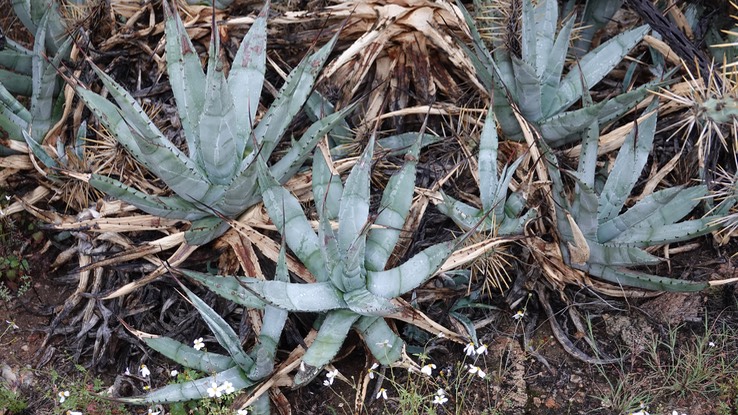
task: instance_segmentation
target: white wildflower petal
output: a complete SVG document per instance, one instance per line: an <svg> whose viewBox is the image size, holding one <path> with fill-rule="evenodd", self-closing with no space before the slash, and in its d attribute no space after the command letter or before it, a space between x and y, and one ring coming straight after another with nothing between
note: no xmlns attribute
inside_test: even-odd
<svg viewBox="0 0 738 415"><path fill-rule="evenodd" d="M129 369L128 366L125 370L124 374L128 376L132 375L131 374Z"/></svg>
<svg viewBox="0 0 738 415"><path fill-rule="evenodd" d="M368 371L370 380L371 379L374 379L375 375L375 371L378 367L379 369L379 364L375 362L374 362Z"/></svg>
<svg viewBox="0 0 738 415"><path fill-rule="evenodd" d="M147 378L145 377L149 377L151 372L145 364L141 364L140 367L139 371L142 377Z"/></svg>
<svg viewBox="0 0 738 415"><path fill-rule="evenodd" d="M178 376L179 372L177 370L173 370L170 372L170 376L173 377L174 377Z"/></svg>
<svg viewBox="0 0 738 415"><path fill-rule="evenodd" d="M237 411L237 415L248 415L248 409L240 409L238 410Z"/></svg>
<svg viewBox="0 0 738 415"><path fill-rule="evenodd" d="M381 398L386 400L387 399L388 399L387 393L385 388L381 388L377 394L376 397L376 399L380 399Z"/></svg>
<svg viewBox="0 0 738 415"><path fill-rule="evenodd" d="M474 344L470 342L470 343L467 344L464 349L464 353L468 356L473 357L475 354L475 349L476 351Z"/></svg>
<svg viewBox="0 0 738 415"><path fill-rule="evenodd" d="M232 393L235 392L235 388L234 388L232 383L228 381L225 381L218 389L227 395Z"/></svg>
<svg viewBox="0 0 738 415"><path fill-rule="evenodd" d="M437 335L437 338L445 338L446 336L443 332L439 332Z"/></svg>
<svg viewBox="0 0 738 415"><path fill-rule="evenodd" d="M708 343L709 347L714 347L717 345L713 342L711 341ZM674 412L676 412L675 410Z"/></svg>
<svg viewBox="0 0 738 415"><path fill-rule="evenodd" d="M432 364L428 364L424 365L421 369L421 373L422 373L428 376L431 376L434 369L436 369L436 365L431 363Z"/></svg>
<svg viewBox="0 0 738 415"><path fill-rule="evenodd" d="M471 374L475 374L481 378L485 378L486 376L486 374L481 368L474 365L469 365L469 370L467 371Z"/></svg>
<svg viewBox="0 0 738 415"><path fill-rule="evenodd" d="M479 355L486 355L488 352L488 348L486 344L482 344L482 345L478 347L475 351L476 354Z"/></svg>
<svg viewBox="0 0 738 415"><path fill-rule="evenodd" d="M66 415L83 415L83 413L79 411L75 411L69 410L66 413Z"/></svg>
<svg viewBox="0 0 738 415"><path fill-rule="evenodd" d="M63 392L59 392L58 395L60 403L62 403L70 396L70 392L68 391L61 391Z"/></svg>
<svg viewBox="0 0 738 415"><path fill-rule="evenodd" d="M435 395L432 403L436 405L442 405L448 401L448 398L443 395Z"/></svg>
<svg viewBox="0 0 738 415"><path fill-rule="evenodd" d="M204 340L201 336L200 338L194 340L193 344L193 348L195 348L196 350L200 350L205 347L204 343Z"/></svg>
<svg viewBox="0 0 738 415"><path fill-rule="evenodd" d="M221 392L219 391L217 383L213 382L212 382L210 387L206 390L208 394L208 396L212 398L221 396Z"/></svg>
<svg viewBox="0 0 738 415"><path fill-rule="evenodd" d="M525 315L523 311L521 310L519 310L514 316L513 314L513 319L518 320L522 319Z"/></svg>
<svg viewBox="0 0 738 415"><path fill-rule="evenodd" d="M375 344L378 346L382 348L392 348L392 345L388 339L386 339L383 341Z"/></svg>
<svg viewBox="0 0 738 415"><path fill-rule="evenodd" d="M160 411L155 411L151 408L148 408L148 410L147 414L150 415L158 415L162 412Z"/></svg>
<svg viewBox="0 0 738 415"><path fill-rule="evenodd" d="M446 393L444 389L440 388L439 388L436 393L437 396L445 396Z"/></svg>

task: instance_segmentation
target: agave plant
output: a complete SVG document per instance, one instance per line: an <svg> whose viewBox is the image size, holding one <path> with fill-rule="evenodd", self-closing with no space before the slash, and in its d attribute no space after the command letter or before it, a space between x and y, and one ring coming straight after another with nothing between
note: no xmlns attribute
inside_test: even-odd
<svg viewBox="0 0 738 415"><path fill-rule="evenodd" d="M101 122L132 155L165 183L175 194L168 197L152 196L130 187L113 178L94 174L89 177L89 182L98 189L133 205L150 214L162 217L188 220L193 224L184 236L189 244L195 246L204 244L222 234L229 226L222 218L233 218L260 200L255 159L258 153L268 158L308 98L323 64L336 41L336 37L297 66L288 77L275 100L258 124L254 125L265 73L267 4L249 30L240 46L227 79L220 58L220 39L214 21L206 74L178 15L164 1L167 68L188 148L187 155L169 141L154 124L134 98L98 67L91 65L118 105L74 81L75 91ZM271 171L280 181L284 181L297 171L317 141L345 116L348 109L332 114L312 124Z"/></svg>
<svg viewBox="0 0 738 415"><path fill-rule="evenodd" d="M492 231L496 235L510 235L522 233L525 223L534 217L537 213L535 209L531 209L521 216L526 204L526 200L521 192L516 192L507 198L507 190L514 173L521 162L523 157L519 158L510 165L505 165L498 178L497 171L498 139L497 128L493 112L489 110L480 138L478 159L479 189L482 208L476 208L453 198L441 191L443 202L436 206L441 212L448 216L464 230L475 228L481 231Z"/></svg>
<svg viewBox="0 0 738 415"><path fill-rule="evenodd" d="M553 196L556 207L557 228L561 238L560 245L564 260L570 266L617 285L664 291L695 291L707 288L711 284L661 277L633 270L629 267L660 264L661 259L646 252L646 247L684 241L709 233L716 228L713 216L678 222L691 212L708 193L707 186L684 187L680 186L663 189L646 196L623 213L623 209L644 167L653 145L657 116L655 110L658 102L654 101L646 110L650 115L629 133L618 154L614 164L601 191L596 191L595 176L599 130L597 123L592 123L584 136L578 170L571 173L576 183L571 202L565 196L564 186L556 158L545 143L541 143L548 165L548 169L553 185Z"/></svg>
<svg viewBox="0 0 738 415"><path fill-rule="evenodd" d="M62 24L56 3L42 0L31 2L13 2L16 15L26 28L34 34L34 43L33 50L29 50L10 39L5 39L5 46L0 52L0 128L6 132L11 140L26 141L32 150L36 150L49 130L60 119L62 100L56 100L62 85L56 69L71 49L71 40ZM15 97L18 95L31 96L31 105L29 109ZM0 155L13 154L7 146L0 146Z"/></svg>
<svg viewBox="0 0 738 415"><path fill-rule="evenodd" d="M523 0L521 14L520 55L497 44L494 53L490 53L482 40L473 18L459 2L460 7L471 30L474 51L467 51L474 62L479 78L488 90L494 90L493 107L503 133L509 138L518 140L522 139L522 131L511 106L513 102L526 120L536 126L549 146L557 147L578 139L581 133L595 120L601 125L614 121L641 102L654 85L646 84L634 90L581 109L569 110L592 87L601 81L642 39L649 31L649 26L645 25L621 33L605 42L573 63L562 77L575 20L574 14L566 18L557 34L558 16L558 2L554 0Z"/></svg>
<svg viewBox="0 0 738 415"><path fill-rule="evenodd" d="M195 380L166 386L138 397L118 398L122 402L140 405L146 405L177 402L207 398L209 387L220 387L230 384L233 392L252 387L272 373L274 369L274 360L279 339L287 318L287 312L265 304L253 295L240 299L240 303L252 308L264 309L261 331L256 344L248 354L242 347L240 339L236 333L222 317L195 294L185 286L180 286L213 333L216 340L229 355L224 355L193 348L169 337L152 335L138 331L133 331L145 344L175 362L184 366L211 375ZM289 282L284 246L278 260L274 281ZM268 393L258 398L250 413L267 415L271 413Z"/></svg>
<svg viewBox="0 0 738 415"><path fill-rule="evenodd" d="M253 298L275 307L292 312L317 312L322 314L317 337L305 354L294 382L297 386L308 382L336 355L352 326L360 333L371 353L381 364L391 364L401 357L403 342L389 327L382 317L399 309L393 299L417 287L429 279L453 251L457 240L430 246L395 268L384 270L397 241L411 205L419 145L419 139L408 153L404 167L391 178L385 189L379 209L372 223L369 213L369 176L374 143L372 139L343 186L338 176L331 175L328 165L321 152L316 152L313 165L313 193L319 215L319 225L317 235L302 210L297 199L281 186L264 164L260 164L259 181L268 213L289 247L315 277L316 283L302 284L279 281L265 281L247 277L219 278L191 271L182 271L188 276L204 284L220 295L247 306L253 303ZM333 231L331 219L338 219L338 230ZM237 279L243 286L235 285Z"/></svg>

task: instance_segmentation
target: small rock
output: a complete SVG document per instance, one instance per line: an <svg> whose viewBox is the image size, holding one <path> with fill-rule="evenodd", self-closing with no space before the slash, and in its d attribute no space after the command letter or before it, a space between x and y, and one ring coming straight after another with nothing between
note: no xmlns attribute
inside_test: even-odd
<svg viewBox="0 0 738 415"><path fill-rule="evenodd" d="M21 345L21 350L25 352L28 352L29 350L29 346L27 345L23 345L22 347Z"/></svg>
<svg viewBox="0 0 738 415"><path fill-rule="evenodd" d="M0 373L3 379L5 379L8 383L13 385L17 383L18 379L17 375L13 369L8 365L6 363L2 363L2 365L0 365Z"/></svg>
<svg viewBox="0 0 738 415"><path fill-rule="evenodd" d="M582 380L581 376L580 376L576 374L572 374L570 377L570 382L576 384L580 384Z"/></svg>

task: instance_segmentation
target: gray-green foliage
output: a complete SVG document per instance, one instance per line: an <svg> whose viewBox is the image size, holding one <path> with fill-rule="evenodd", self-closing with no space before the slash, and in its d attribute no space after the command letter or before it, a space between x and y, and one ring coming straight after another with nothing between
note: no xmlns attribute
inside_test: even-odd
<svg viewBox="0 0 738 415"><path fill-rule="evenodd" d="M496 235L509 235L522 233L525 223L536 215L536 209L531 209L521 215L526 206L526 200L521 192L516 192L507 198L507 190L514 173L522 160L522 157L511 164L505 166L498 177L497 170L498 140L497 128L493 113L489 110L481 136L479 144L478 166L480 198L482 205L480 209L468 205L442 192L443 202L437 206L439 210L450 217L464 230L476 228L482 231L492 231Z"/></svg>
<svg viewBox="0 0 738 415"><path fill-rule="evenodd" d="M639 43L650 29L645 25L621 33L605 42L570 65L568 71L564 73L575 16L571 15L566 18L558 31L558 2L554 0L523 0L521 13L520 56L498 44L492 53L488 50L475 26L475 21L460 2L459 5L471 30L474 50L467 51L475 65L478 77L486 87L494 92L493 108L503 133L509 138L518 140L522 138L522 131L511 104L515 104L527 121L535 125L548 145L557 147L579 139L581 133L595 120L601 125L614 121L630 110L647 95L651 84L644 85L634 90L581 109L569 110L589 89L598 83Z"/></svg>
<svg viewBox="0 0 738 415"><path fill-rule="evenodd" d="M226 351L226 355L196 349L171 338L163 336L141 336L142 340L150 347L177 363L189 368L210 374L210 376L188 382L169 385L141 396L119 399L123 402L140 405L179 402L200 399L208 397L207 389L214 383L220 387L228 381L236 391L252 387L268 376L273 372L277 345L287 318L287 312L263 303L253 296L246 303L248 307L264 308L261 333L255 346L248 353L242 348L239 336L221 316L190 290L183 285L180 286L212 332L216 340ZM274 281L285 282L289 281L284 247L280 252ZM260 397L250 413L269 415L270 409L268 393ZM204 277L209 282L213 282L212 278ZM234 290L242 289L239 285Z"/></svg>
<svg viewBox="0 0 738 415"><path fill-rule="evenodd" d="M260 164L259 181L268 213L289 247L315 277L316 283L303 284L280 281L263 281L246 277L238 277L244 287L239 287L235 282L236 277L218 278L190 271L182 271L187 275L203 283L218 294L249 307L265 303L287 311L320 313L320 325L317 337L302 359L301 369L294 378L296 386L308 382L336 355L351 328L357 330L376 359L383 364L391 364L401 357L403 342L381 317L397 310L392 299L414 289L429 279L456 247L454 241L438 244L425 249L397 267L385 271L385 267L398 240L411 205L420 140L413 145L401 170L392 177L386 187L375 220L370 219L369 196L369 179L374 142L373 138L343 186L339 177L331 174L321 152L316 152L313 164L313 192L319 216L318 233L313 230L297 199L279 184L264 164ZM338 219L338 229L334 230L330 221Z"/></svg>
<svg viewBox="0 0 738 415"><path fill-rule="evenodd" d="M223 233L228 227L222 217L234 218L260 200L257 182L256 156L269 157L310 95L317 77L337 37L305 59L290 74L270 107L258 124L254 125L265 73L267 4L246 35L238 50L227 79L220 57L220 42L217 28L213 27L206 73L177 13L172 13L164 2L167 13L165 28L168 72L188 148L187 154L178 149L155 125L132 96L99 68L93 67L117 105L79 84L75 86L76 92L111 134L138 160L172 189L175 194L169 197L155 197L136 190L113 178L93 174L89 182L98 189L134 205L148 213L167 218L185 219L193 223L186 235L189 244L198 245L206 243ZM297 171L319 139L345 116L346 110L330 115L312 124L271 170L279 181L285 181Z"/></svg>
<svg viewBox="0 0 738 415"><path fill-rule="evenodd" d="M706 186L683 187L679 186L663 189L645 197L623 212L624 207L633 190L646 163L651 150L656 129L656 101L645 110L653 113L631 131L620 149L615 162L602 189L598 191L595 181L599 127L594 122L584 134L578 170L569 174L576 180L570 203L566 195L564 184L556 158L546 143L541 143L553 187L552 195L556 206L557 228L561 239L560 243L565 262L571 266L617 285L664 291L695 291L705 289L708 284L656 276L630 269L635 266L657 265L661 259L646 252L643 248L688 240L710 232L717 227L709 225L715 217L679 221L691 212L708 193Z"/></svg>
<svg viewBox="0 0 738 415"><path fill-rule="evenodd" d="M50 129L58 120L61 115L63 99L58 99L61 88L61 82L56 69L71 50L71 41L59 12L57 3L49 0L35 0L33 1L13 1L13 10L16 16L34 36L33 50L29 50L10 39L6 39L5 47L0 52L0 129L4 130L12 140L27 142L34 152ZM31 97L31 105L28 109L15 97L18 95ZM5 147L0 145L0 156L12 153Z"/></svg>

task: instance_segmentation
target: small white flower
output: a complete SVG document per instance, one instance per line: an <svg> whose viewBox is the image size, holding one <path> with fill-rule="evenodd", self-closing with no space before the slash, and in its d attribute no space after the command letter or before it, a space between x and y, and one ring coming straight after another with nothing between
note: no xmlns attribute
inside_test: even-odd
<svg viewBox="0 0 738 415"><path fill-rule="evenodd" d="M131 375L130 371L128 367L127 366L124 373L126 376L130 376Z"/></svg>
<svg viewBox="0 0 738 415"><path fill-rule="evenodd" d="M170 376L173 377L177 377L179 373L177 370L173 370L170 372Z"/></svg>
<svg viewBox="0 0 738 415"><path fill-rule="evenodd" d="M323 382L325 386L329 386L333 384L335 378L338 374L339 373L337 369L333 369L335 370L329 371L327 372L326 376L327 380L323 380L325 381Z"/></svg>
<svg viewBox="0 0 738 415"><path fill-rule="evenodd" d="M515 320L519 320L523 318L525 315L524 311L523 310L519 310L516 314L514 314L512 318Z"/></svg>
<svg viewBox="0 0 738 415"><path fill-rule="evenodd" d="M148 410L147 415L158 415L162 412L160 411L155 411L151 408L148 408Z"/></svg>
<svg viewBox="0 0 738 415"><path fill-rule="evenodd" d="M375 344L381 348L392 348L392 345L388 339L386 339L383 341Z"/></svg>
<svg viewBox="0 0 738 415"><path fill-rule="evenodd" d="M240 409L235 413L238 415L248 415L248 409Z"/></svg>
<svg viewBox="0 0 738 415"><path fill-rule="evenodd" d="M374 362L369 370L368 369L370 379L374 379L375 375L375 371L379 366L379 364L375 362Z"/></svg>
<svg viewBox="0 0 738 415"><path fill-rule="evenodd" d="M464 352L467 356L472 357L475 355L475 349L476 351L474 344L470 342L470 343L467 344L464 349Z"/></svg>
<svg viewBox="0 0 738 415"><path fill-rule="evenodd" d="M424 365L421 369L421 373L422 373L428 376L431 376L434 369L436 369L436 365L431 363L432 364L428 364Z"/></svg>
<svg viewBox="0 0 738 415"><path fill-rule="evenodd" d="M210 387L206 390L208 394L208 396L212 398L215 397L221 397L222 394L216 382L212 382Z"/></svg>
<svg viewBox="0 0 738 415"><path fill-rule="evenodd" d="M232 393L235 392L235 388L234 388L232 383L228 381L225 381L219 388L223 393L227 395Z"/></svg>
<svg viewBox="0 0 738 415"><path fill-rule="evenodd" d="M6 323L13 329L19 329L19 327L14 323L16 322L12 321L6 320Z"/></svg>
<svg viewBox="0 0 738 415"><path fill-rule="evenodd" d="M58 395L60 403L62 403L70 396L70 392L68 391L61 391L63 392L59 392Z"/></svg>
<svg viewBox="0 0 738 415"><path fill-rule="evenodd" d="M446 336L443 332L439 332L437 335L437 338L446 338Z"/></svg>
<svg viewBox="0 0 738 415"><path fill-rule="evenodd" d="M301 361L299 369L300 372L302 372L306 371L306 367L304 361Z"/></svg>
<svg viewBox="0 0 738 415"><path fill-rule="evenodd" d="M714 347L717 345L713 342L711 341L708 343L709 347Z"/></svg>
<svg viewBox="0 0 738 415"><path fill-rule="evenodd" d="M488 352L488 348L486 344L482 344L482 345L478 347L475 351L476 355L486 355Z"/></svg>
<svg viewBox="0 0 738 415"><path fill-rule="evenodd" d="M469 369L468 372L471 374L475 374L481 378L485 378L486 374L481 368L474 365L468 365Z"/></svg>
<svg viewBox="0 0 738 415"><path fill-rule="evenodd" d="M151 372L145 364L141 364L140 367L139 371L142 377L147 378L145 377L149 377Z"/></svg>
<svg viewBox="0 0 738 415"><path fill-rule="evenodd" d="M200 350L205 347L203 338L201 337L199 338L194 340L193 345L194 343L193 347L197 350Z"/></svg>
<svg viewBox="0 0 738 415"><path fill-rule="evenodd" d="M448 401L448 398L444 395L435 395L432 403L436 405L442 405Z"/></svg>
<svg viewBox="0 0 738 415"><path fill-rule="evenodd" d="M66 413L66 415L83 415L83 413L79 411L75 411L69 410Z"/></svg>
<svg viewBox="0 0 738 415"><path fill-rule="evenodd" d="M388 398L387 393L385 388L381 388L378 393L377 392L376 399L377 399L381 398L386 400Z"/></svg>

